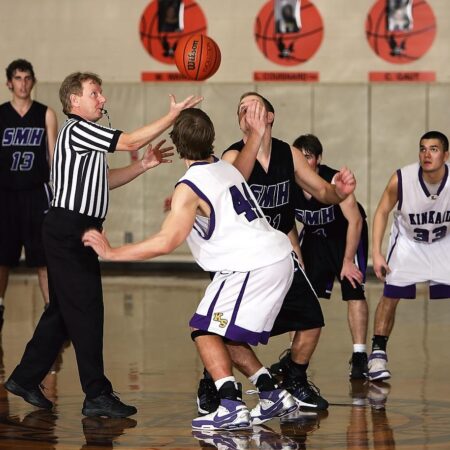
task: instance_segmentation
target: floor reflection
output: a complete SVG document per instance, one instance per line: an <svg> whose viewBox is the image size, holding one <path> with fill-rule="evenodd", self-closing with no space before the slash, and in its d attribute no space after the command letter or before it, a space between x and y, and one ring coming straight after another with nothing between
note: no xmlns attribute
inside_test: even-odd
<svg viewBox="0 0 450 450"><path fill-rule="evenodd" d="M123 401L137 406L138 414L129 419L84 418L81 413L83 398L80 386L73 347L67 343L42 383L45 395L57 405L52 412L38 410L6 392L2 383L17 363L43 309L37 282L33 277L12 276L6 299L5 322L0 340L0 449L84 449L119 448L126 450L147 449L215 448L222 449L312 449L383 450L448 449L450 440L450 353L448 349L450 310L447 302L428 302L421 300L400 304L394 334L388 345L389 363L393 376L389 383L372 383L368 381L348 382L348 362L351 344L346 318L346 305L336 298L322 304L327 324L310 367L310 376L330 403L329 411L321 414L301 411L281 420L274 420L246 431L230 432L192 431L189 423L196 414L195 395L197 382L202 372L202 365L190 340L187 322L207 283L207 278L145 277L106 277L104 281L105 307L105 366L108 375ZM256 349L265 364L273 363L288 343L288 336L279 336L268 345ZM378 283L369 283L367 290L370 310L374 311L381 289ZM246 396L247 405L252 408L257 400ZM239 376L245 390L250 387L249 381Z"/></svg>

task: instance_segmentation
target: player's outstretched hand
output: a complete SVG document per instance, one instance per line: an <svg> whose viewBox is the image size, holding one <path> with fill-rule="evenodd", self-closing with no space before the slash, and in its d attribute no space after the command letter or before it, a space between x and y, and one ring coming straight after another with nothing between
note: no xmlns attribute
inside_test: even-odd
<svg viewBox="0 0 450 450"><path fill-rule="evenodd" d="M250 101L246 106L245 120L249 128L252 132L256 132L259 136L263 136L266 128L267 122L267 113L265 108L257 101Z"/></svg>
<svg viewBox="0 0 450 450"><path fill-rule="evenodd" d="M173 146L162 147L166 140L162 140L153 147L152 144L148 144L148 145L141 161L142 167L146 170L153 168L157 166L162 163L170 163L173 161L168 158L174 155Z"/></svg>
<svg viewBox="0 0 450 450"><path fill-rule="evenodd" d="M353 193L356 187L356 180L354 174L347 167L343 167L334 177L334 181L336 188L336 192L338 196L344 199L349 195Z"/></svg>
<svg viewBox="0 0 450 450"><path fill-rule="evenodd" d="M103 259L109 259L110 253L112 249L106 236L104 233L100 233L99 231L94 229L90 229L83 234L82 239L84 246L88 247L92 247L95 252Z"/></svg>
<svg viewBox="0 0 450 450"><path fill-rule="evenodd" d="M386 277L386 274L390 273L390 269L385 259L382 255L372 255L372 259L373 267L376 277L380 280L384 282Z"/></svg>
<svg viewBox="0 0 450 450"><path fill-rule="evenodd" d="M345 277L350 282L353 288L356 288L356 284L362 284L363 280L363 274L354 263L353 261L346 261L344 260L342 268L340 275L342 281Z"/></svg>
<svg viewBox="0 0 450 450"><path fill-rule="evenodd" d="M175 117L178 116L181 111L185 109L193 107L200 103L203 99L203 97L201 96L196 96L192 95L186 98L182 101L177 103L174 95L173 94L169 94L170 100L170 113L174 115Z"/></svg>

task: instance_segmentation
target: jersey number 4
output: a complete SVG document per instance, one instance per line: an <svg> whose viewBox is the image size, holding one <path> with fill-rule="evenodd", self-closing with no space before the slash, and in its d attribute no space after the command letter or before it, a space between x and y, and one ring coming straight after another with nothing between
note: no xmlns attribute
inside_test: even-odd
<svg viewBox="0 0 450 450"><path fill-rule="evenodd" d="M13 171L29 171L32 169L35 155L33 152L14 152L12 155L13 161L10 170Z"/></svg>
<svg viewBox="0 0 450 450"><path fill-rule="evenodd" d="M247 187L243 182L242 187L243 192L240 191L237 186L232 186L229 188L232 198L233 205L235 210L238 215L244 214L246 219L250 222L258 218L262 218L263 217L259 211L254 201L247 190Z"/></svg>

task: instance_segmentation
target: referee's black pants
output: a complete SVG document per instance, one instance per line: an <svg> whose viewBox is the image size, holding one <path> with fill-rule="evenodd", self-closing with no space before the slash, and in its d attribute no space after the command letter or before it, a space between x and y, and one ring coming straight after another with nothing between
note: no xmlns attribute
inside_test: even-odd
<svg viewBox="0 0 450 450"><path fill-rule="evenodd" d="M21 361L11 375L12 379L24 388L32 388L40 384L51 368L65 340L69 339L74 346L82 388L87 398L93 398L103 393L112 392L111 382L104 376L103 353L103 332L104 312L100 268L97 255L92 249L83 245L81 238L84 231L90 228L101 229L102 220L59 208L52 208L44 219L43 230L43 241L46 254L49 285L50 303L40 319L33 336L27 345Z"/></svg>

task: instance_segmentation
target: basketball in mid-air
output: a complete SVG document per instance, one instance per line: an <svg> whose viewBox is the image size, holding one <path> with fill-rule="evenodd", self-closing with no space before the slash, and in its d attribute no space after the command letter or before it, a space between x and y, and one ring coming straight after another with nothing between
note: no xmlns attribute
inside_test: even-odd
<svg viewBox="0 0 450 450"><path fill-rule="evenodd" d="M189 79L201 81L206 79L214 75L220 66L221 58L221 53L219 47L213 39L203 34L192 34L182 38L178 41L174 56L175 63L180 73Z"/></svg>

